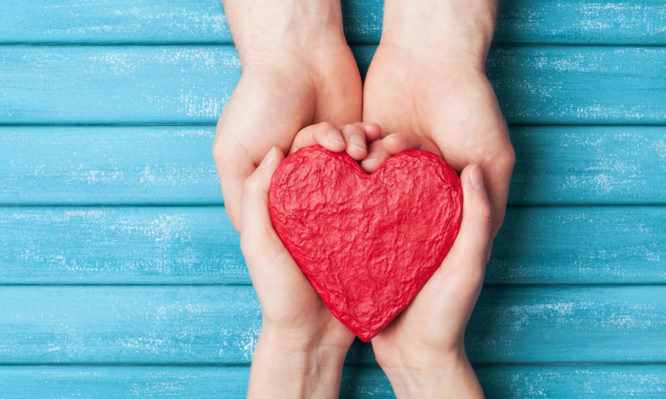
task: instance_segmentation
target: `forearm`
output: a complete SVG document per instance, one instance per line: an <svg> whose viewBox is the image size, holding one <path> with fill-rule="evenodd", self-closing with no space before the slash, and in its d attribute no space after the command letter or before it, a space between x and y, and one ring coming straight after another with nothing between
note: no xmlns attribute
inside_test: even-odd
<svg viewBox="0 0 666 399"><path fill-rule="evenodd" d="M344 41L340 0L224 0L223 5L233 38L242 61L252 56L257 52L266 52L284 44L296 47L315 48L322 46L331 41Z"/></svg>
<svg viewBox="0 0 666 399"><path fill-rule="evenodd" d="M442 56L447 55L457 59L461 57L468 58L470 62L483 63L491 43L494 30L497 8L497 0L424 0L420 1L406 0L385 0L382 43L389 44L407 45L417 51L422 51L429 56L438 51Z"/></svg>
<svg viewBox="0 0 666 399"><path fill-rule="evenodd" d="M383 368L391 384L398 399L404 399L417 398L421 399L438 398L452 398L469 399L484 398L483 392L475 373L464 354L444 361L440 364L425 362L415 367L405 365L389 368Z"/></svg>
<svg viewBox="0 0 666 399"><path fill-rule="evenodd" d="M247 398L261 398L276 397L288 399L293 398L338 398L343 365L346 353L336 348L325 347L311 348L306 350L290 348L282 340L268 333L262 333L257 343L252 362Z"/></svg>

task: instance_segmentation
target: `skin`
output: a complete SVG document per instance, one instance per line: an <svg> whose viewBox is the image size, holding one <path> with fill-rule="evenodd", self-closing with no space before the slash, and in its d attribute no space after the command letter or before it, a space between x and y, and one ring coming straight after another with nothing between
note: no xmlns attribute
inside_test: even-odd
<svg viewBox="0 0 666 399"><path fill-rule="evenodd" d="M495 24L496 1L480 0L425 0L421 1L397 0L385 0L382 38L369 68L364 87L363 119L377 122L385 132L409 131L434 141L445 159L459 172L468 164L476 163L481 167L494 211L493 236L497 233L504 217L510 180L515 158L506 123L502 115L494 92L485 74L484 66ZM373 159L376 155L372 150L367 159ZM377 162L368 162L374 167Z"/></svg>
<svg viewBox="0 0 666 399"><path fill-rule="evenodd" d="M272 175L284 155L280 149L273 147L253 174L245 180L242 193L241 246L262 310L262 328L252 361L248 398L272 397L337 398L344 358L355 336L331 314L280 240L273 228L268 208L268 192ZM327 122L303 128L295 138L289 152L293 152L303 147L318 144L332 151L338 152L352 150L344 140L354 134L362 134L363 142L377 138L382 132L376 124L358 123L337 128Z"/></svg>
<svg viewBox="0 0 666 399"><path fill-rule="evenodd" d="M236 229L240 230L241 196L243 182L254 170L270 148L276 145L283 153L288 151L298 131L305 126L324 121L336 126L343 125L361 120L362 104L362 89L360 75L351 51L345 40L342 28L340 4L338 0L267 0L260 3L244 0L224 0L224 8L241 62L242 73L237 86L222 113L217 126L212 152L220 179L227 212ZM350 143L355 144L348 151L353 158L361 159L366 155L365 142L357 131L349 133Z"/></svg>
<svg viewBox="0 0 666 399"><path fill-rule="evenodd" d="M283 397L322 398L337 397L345 354L354 338L350 331L333 316L320 299L274 231L268 209L268 192L271 178L284 154L274 147L244 185L241 243L251 277L262 307L262 329L252 362L248 397L264 397L278 394ZM483 397L482 390L464 351L464 331L481 289L491 243L492 209L483 182L482 170L477 164L464 168L461 178L464 199L461 229L451 250L437 271L406 309L384 330L371 341L377 360L387 376L399 398L424 397ZM301 130L290 152L309 145L319 144L333 151L347 150L331 137L331 125L323 123ZM372 143L385 156L410 148L427 148L435 144L419 136L399 132ZM371 139L381 134L379 127L373 124L355 124Z"/></svg>
<svg viewBox="0 0 666 399"><path fill-rule="evenodd" d="M271 176L283 154L315 141L341 149L342 143L327 135L331 128L362 119L376 121L382 126L384 139L362 145L361 134L378 133L379 127L364 129L353 125L340 129L346 151L370 173L389 156L407 148L421 148L440 154L461 173L465 198L462 227L453 248L438 271L409 306L390 326L373 339L373 348L398 397L479 397L483 395L463 348L464 329L479 292L491 242L502 223L515 156L497 100L485 75L484 66L494 27L496 0L427 0L421 1L385 0L383 37L370 67L362 93L360 78L342 31L340 7L338 1L268 0L261 3L241 0L225 0L224 7L241 61L242 77L220 118L213 150L229 217L241 234L242 246L264 312L262 331L254 354L248 397L337 397L340 375L349 337L323 305L275 236L267 211L267 191ZM295 140L295 131L322 121L331 123L303 135L311 139ZM257 169L257 165L271 147L267 162Z"/></svg>

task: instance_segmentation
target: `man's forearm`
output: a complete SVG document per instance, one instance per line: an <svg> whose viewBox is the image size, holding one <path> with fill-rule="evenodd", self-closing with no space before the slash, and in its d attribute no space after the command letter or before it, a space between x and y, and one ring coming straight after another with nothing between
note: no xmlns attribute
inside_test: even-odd
<svg viewBox="0 0 666 399"><path fill-rule="evenodd" d="M292 46L310 47L322 46L324 42L344 40L340 0L223 0L223 5L233 38L242 60L255 51L267 51L286 42Z"/></svg>

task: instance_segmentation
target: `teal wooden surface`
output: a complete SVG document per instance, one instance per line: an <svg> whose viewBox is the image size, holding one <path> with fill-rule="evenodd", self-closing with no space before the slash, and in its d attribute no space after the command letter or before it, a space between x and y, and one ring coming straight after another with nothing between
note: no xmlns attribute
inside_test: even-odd
<svg viewBox="0 0 666 399"><path fill-rule="evenodd" d="M0 1L0 15L6 16L0 26L0 43L230 43L231 39L227 23L217 0L62 0L56 2L39 0ZM642 0L638 2L622 0L505 0L500 10L495 41L507 43L557 43L618 44L666 44L666 33L663 28L666 13L662 0ZM377 43L381 34L383 0L342 0L346 34L349 41L355 43Z"/></svg>
<svg viewBox="0 0 666 399"><path fill-rule="evenodd" d="M0 159L5 159L0 164L0 204L24 204L223 204L218 181L210 150L215 132L213 126L92 127L72 126L62 127L0 126ZM651 126L513 126L510 131L517 154L517 160L510 193L510 204L665 204L666 197L666 128Z"/></svg>
<svg viewBox="0 0 666 399"><path fill-rule="evenodd" d="M175 123L180 124L214 124L238 80L240 69L235 50L230 46L193 46L0 46L0 124L94 123L133 124ZM666 124L666 49L661 47L512 46L506 47L498 46L491 51L488 62L488 74L496 89L505 115L509 122L524 124ZM355 47L361 68L366 68L374 50L373 46Z"/></svg>
<svg viewBox="0 0 666 399"><path fill-rule="evenodd" d="M238 237L225 214L210 151L216 119L238 80L241 68L218 0L0 0L0 295L0 398L127 398L131 397L238 398L245 394L250 359L259 328L260 312L239 247ZM661 398L666 396L666 27L666 7L663 0L506 0L502 6L487 69L509 123L517 158L505 224L498 237L487 270L485 286L467 333L467 349L488 398ZM362 72L366 71L381 33L382 0L342 0L345 30ZM368 345L356 342L348 355L340 396L344 398L390 398L394 396Z"/></svg>
<svg viewBox="0 0 666 399"><path fill-rule="evenodd" d="M0 288L0 301L5 309L0 315L0 359L6 364L82 363L87 364L249 364L260 327L260 310L252 286L5 286ZM598 363L602 362L625 363L666 362L666 346L662 344L666 331L666 286L491 286L484 289L470 321L465 339L468 356L473 363ZM349 364L375 364L370 347L359 341L347 358Z"/></svg>
<svg viewBox="0 0 666 399"><path fill-rule="evenodd" d="M239 240L222 207L38 207L0 207L0 284L249 284L250 280L239 247ZM659 284L666 281L666 228L666 213L661 206L583 207L513 207L508 209L505 224L495 242L493 255L487 268L486 283L497 284Z"/></svg>
<svg viewBox="0 0 666 399"><path fill-rule="evenodd" d="M0 367L0 384L5 390L4 399L22 399L27 397L52 398L99 398L112 397L118 399L145 397L179 397L188 396L200 399L234 399L244 396L249 374L249 367L203 367L199 366L181 367L175 366L167 367L135 366L129 367L107 366L36 366ZM666 392L663 382L666 377L666 365L637 366L629 365L596 366L478 366L477 372L489 399L525 398L532 399L547 397L560 399L581 398L596 399L600 398L623 399L628 397L663 398ZM348 366L344 369L341 399L394 398L390 385L381 371L376 367L360 367Z"/></svg>

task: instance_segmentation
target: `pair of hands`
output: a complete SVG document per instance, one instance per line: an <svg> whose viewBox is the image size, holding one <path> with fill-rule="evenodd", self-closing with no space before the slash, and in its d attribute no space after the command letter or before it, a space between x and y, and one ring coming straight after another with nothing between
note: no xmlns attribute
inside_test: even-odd
<svg viewBox="0 0 666 399"><path fill-rule="evenodd" d="M272 390L265 396L275 396L276 385L302 394L312 386L319 388L307 396L336 397L343 360L354 336L330 314L273 231L268 212L266 191L272 174L284 153L310 142L322 143L334 151L347 150L368 171L376 169L385 157L404 148L421 147L441 154L461 175L465 199L460 235L441 267L406 310L372 342L376 357L400 397L426 393L425 389L439 387L438 392L480 394L480 388L463 350L463 332L481 286L490 243L502 223L514 157L506 126L493 91L484 73L485 58L492 36L496 3L491 0L425 0L421 2L386 0L382 38L369 69L364 86L342 30L340 6L336 0L268 0L260 8L248 0L225 0L224 7L241 61L243 74L220 119L213 151L221 182L227 211L234 226L239 229L248 266L262 306L263 324L253 361L249 396L261 396L262 387ZM328 141L328 132L340 125L345 147ZM348 125L360 120L377 121L383 130L374 125ZM331 122L322 129L320 124L296 136L300 129L324 121ZM413 132L417 135L389 135L394 132Z"/></svg>
<svg viewBox="0 0 666 399"><path fill-rule="evenodd" d="M241 245L262 309L262 331L255 352L248 397L263 397L280 392L286 397L337 397L342 366L346 354L355 336L329 311L280 240L273 228L268 208L268 193L272 176L285 154L274 146L243 185L241 220ZM463 170L461 177L464 198L462 223L458 237L443 263L407 308L386 328L371 340L376 358L387 375L399 398L447 392L455 397L477 397L483 394L465 354L462 336L480 291L490 245L492 213L480 167L472 165ZM289 152L317 144L335 152L346 151L368 172L374 172L385 159L406 149L425 149L441 155L434 143L417 135L402 133L391 134L379 140L382 131L378 125L370 123L358 123L337 128L325 122L304 128L296 136ZM309 376L300 380L294 376ZM371 142L367 149L366 140Z"/></svg>

